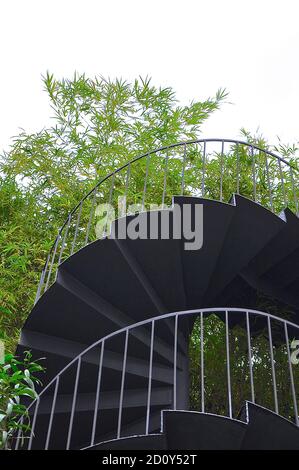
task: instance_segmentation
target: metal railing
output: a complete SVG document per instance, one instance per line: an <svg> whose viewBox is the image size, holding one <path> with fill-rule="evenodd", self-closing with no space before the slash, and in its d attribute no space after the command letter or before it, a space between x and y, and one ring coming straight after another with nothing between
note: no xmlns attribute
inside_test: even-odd
<svg viewBox="0 0 299 470"><path fill-rule="evenodd" d="M148 319L114 332L90 346L73 359L43 390L29 408L32 426L31 433L25 440L27 449L38 448L50 449L59 447L64 449L87 448L103 441L136 434L148 434L159 429L160 417L156 419L162 409L193 409L237 418L245 399L260 404L293 421L298 426L298 406L299 366L292 363L291 339L299 337L299 326L267 313L239 308L210 308L170 313ZM189 343L189 353L183 352L178 341L178 332L186 321L194 327ZM174 332L161 339L161 324L169 320L173 321ZM137 375L139 379L138 391L131 379ZM134 407L139 413L126 413ZM132 420L137 420L138 427L132 427ZM20 447L20 439L16 439L16 449ZM185 360L186 356L189 363L189 372ZM186 402L186 389L190 394ZM137 343L144 348L136 348Z"/></svg>
<svg viewBox="0 0 299 470"><path fill-rule="evenodd" d="M289 207L294 213L299 214L299 193L298 184L299 169L274 153L246 142L224 139L200 139L193 141L178 143L151 151L132 160L100 180L96 185L77 205L71 212L62 226L48 254L40 279L36 296L36 302L55 279L59 263L98 237L107 235L109 229L106 224L100 236L95 230L98 221L96 208L102 203L117 205L117 197L125 197L128 204L137 204L138 210L145 210L150 203L159 204L162 208L171 203L172 195L188 195L223 201L228 201L233 192L247 197L278 214L284 207Z"/></svg>

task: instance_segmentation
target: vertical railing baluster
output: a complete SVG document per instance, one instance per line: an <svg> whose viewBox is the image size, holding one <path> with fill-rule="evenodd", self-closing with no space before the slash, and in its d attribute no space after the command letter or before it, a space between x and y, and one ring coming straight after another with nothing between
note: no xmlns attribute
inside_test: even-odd
<svg viewBox="0 0 299 470"><path fill-rule="evenodd" d="M65 231L61 246L60 253L59 252L58 266L60 265L61 261L65 246L69 229L71 221L71 214L69 214L68 219L67 225Z"/></svg>
<svg viewBox="0 0 299 470"><path fill-rule="evenodd" d="M31 450L34 434L36 423L37 416L38 412L38 410L40 403L40 397L37 397L35 407L32 423L30 434L30 437L28 446L27 450Z"/></svg>
<svg viewBox="0 0 299 470"><path fill-rule="evenodd" d="M101 345L101 349L99 366L98 371L97 386L96 391L95 404L93 420L91 439L91 441L90 446L94 445L96 431L98 415L99 398L101 385L102 376L103 362L104 353L105 341L103 341Z"/></svg>
<svg viewBox="0 0 299 470"><path fill-rule="evenodd" d="M66 450L69 450L71 442L71 438L73 429L73 423L74 419L75 409L77 398L78 387L80 374L81 366L81 356L79 356L78 361L76 373L75 385L74 388L72 404L69 426L67 439Z"/></svg>
<svg viewBox="0 0 299 470"><path fill-rule="evenodd" d="M255 155L253 146L251 146L251 150L252 168L253 188L253 199L256 203L257 199L257 195L256 180L256 176Z"/></svg>
<svg viewBox="0 0 299 470"><path fill-rule="evenodd" d="M174 341L174 362L173 381L173 409L176 410L177 408L177 360L178 346L177 342L178 332L178 315L175 315L175 322Z"/></svg>
<svg viewBox="0 0 299 470"><path fill-rule="evenodd" d="M280 158L278 158L279 169L280 175L280 181L281 181L283 197L284 205L285 209L287 206L287 202L286 198L285 185L283 174L281 162Z"/></svg>
<svg viewBox="0 0 299 470"><path fill-rule="evenodd" d="M44 292L45 291L48 289L48 284L49 286L50 279L52 272L52 270L56 254L57 250L58 243L60 238L60 233L58 233L55 243L52 257L50 267L48 273L47 279Z"/></svg>
<svg viewBox="0 0 299 470"><path fill-rule="evenodd" d="M201 371L201 411L205 413L205 388L204 377L205 379L204 372L204 331L203 316L203 312L201 312L200 315L200 323L201 327L200 338L200 347L201 353L200 351Z"/></svg>
<svg viewBox="0 0 299 470"><path fill-rule="evenodd" d="M145 433L147 436L149 432L150 416L151 398L152 382L152 378L153 358L154 336L155 320L154 322L154 319L151 323L151 333L150 354L149 372L148 385L147 401L146 422L146 428Z"/></svg>
<svg viewBox="0 0 299 470"><path fill-rule="evenodd" d="M89 218L87 226L85 239L84 246L85 246L88 244L89 238L90 229L94 213L94 209L96 201L97 191L98 187L97 185L93 191L92 204L89 216Z"/></svg>
<svg viewBox="0 0 299 470"><path fill-rule="evenodd" d="M296 211L296 215L299 217L298 199L297 196L294 180L293 171L293 169L290 165L290 172L292 187L294 199Z"/></svg>
<svg viewBox="0 0 299 470"><path fill-rule="evenodd" d="M164 208L165 196L166 192L167 180L168 162L169 155L167 150L165 159L164 176L163 188L162 199L162 209Z"/></svg>
<svg viewBox="0 0 299 470"><path fill-rule="evenodd" d="M202 172L202 186L201 190L202 196L203 198L205 194L205 176L206 158L206 141L204 141L203 154Z"/></svg>
<svg viewBox="0 0 299 470"><path fill-rule="evenodd" d="M185 174L186 156L186 144L184 144L183 164L182 168L181 181L181 195L184 195L185 179Z"/></svg>
<svg viewBox="0 0 299 470"><path fill-rule="evenodd" d="M237 189L237 194L241 193L240 192L240 160L239 149L239 145L237 142L236 146L237 154Z"/></svg>
<svg viewBox="0 0 299 470"><path fill-rule="evenodd" d="M287 324L288 323L284 322L284 326L286 345L287 349L288 361L289 371L291 384L291 388L294 408L295 420L296 425L299 426L298 411L297 400L295 387L294 380L292 365L291 358L289 343L289 338L288 333Z"/></svg>
<svg viewBox="0 0 299 470"><path fill-rule="evenodd" d="M82 201L79 207L77 219L75 228L75 232L72 244L71 252L71 256L74 252L75 246L77 238L78 230L80 222L81 215L82 211L83 201Z"/></svg>
<svg viewBox="0 0 299 470"><path fill-rule="evenodd" d="M272 334L270 317L268 315L267 320L268 327L269 343L270 351L271 365L272 379L273 387L273 391L275 408L275 412L278 413L279 411L278 405L277 388L276 379L275 368L273 350Z"/></svg>
<svg viewBox="0 0 299 470"><path fill-rule="evenodd" d="M273 202L273 198L271 185L270 178L269 169L269 165L267 155L265 152L266 173L267 177L268 187L270 202L270 207L272 212L274 212Z"/></svg>
<svg viewBox="0 0 299 470"><path fill-rule="evenodd" d="M146 170L144 184L142 200L142 212L145 208L145 203L147 187L147 183L149 168L150 158L150 154L148 154L146 160Z"/></svg>
<svg viewBox="0 0 299 470"><path fill-rule="evenodd" d="M232 418L232 399L231 382L230 361L229 339L229 329L228 316L228 312L226 309L225 313L225 317L226 337L226 355L227 373L227 377L228 397L229 417Z"/></svg>
<svg viewBox="0 0 299 470"><path fill-rule="evenodd" d="M48 450L49 446L53 421L54 414L56 405L57 395L59 386L59 382L60 378L58 375L55 381L55 386L52 404L50 415L49 423L47 433L45 448L45 450Z"/></svg>
<svg viewBox="0 0 299 470"><path fill-rule="evenodd" d="M223 169L224 149L224 141L222 140L221 152L220 159L220 202L224 201L223 200L223 175L224 167Z"/></svg>
<svg viewBox="0 0 299 470"><path fill-rule="evenodd" d="M112 203L113 194L114 186L115 174L114 172L111 178L111 184L109 194L108 209L106 217L106 221L105 228L103 233L103 237L107 236L108 234L108 227L110 215L110 210Z"/></svg>
<svg viewBox="0 0 299 470"><path fill-rule="evenodd" d="M119 406L118 419L117 434L117 438L118 440L121 436L122 413L123 409L123 399L124 393L125 377L126 371L127 355L128 345L129 329L126 330L125 344L123 362L122 372L121 385L120 395Z"/></svg>
<svg viewBox="0 0 299 470"><path fill-rule="evenodd" d="M36 304L40 297L42 293L42 289L44 285L45 278L49 262L50 256L50 252L47 257L47 259L44 268L43 268L39 283L35 299L34 305Z"/></svg>
<svg viewBox="0 0 299 470"><path fill-rule="evenodd" d="M252 362L251 335L250 327L249 314L247 310L246 315L246 324L247 336L248 356L249 366L250 380L251 396L251 400L254 404L255 402L255 397L254 382L253 373Z"/></svg>

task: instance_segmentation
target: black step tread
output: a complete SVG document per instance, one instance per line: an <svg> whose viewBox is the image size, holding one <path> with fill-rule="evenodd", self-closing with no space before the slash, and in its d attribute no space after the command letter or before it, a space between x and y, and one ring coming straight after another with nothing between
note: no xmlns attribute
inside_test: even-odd
<svg viewBox="0 0 299 470"><path fill-rule="evenodd" d="M229 449L233 450L241 448L240 447L247 428L246 424L236 420L222 416L204 413L188 411L179 411L167 410L162 412L163 432L166 434L167 448L173 450L216 450Z"/></svg>
<svg viewBox="0 0 299 470"><path fill-rule="evenodd" d="M168 239L162 239L161 234L161 216L166 214L169 221L169 229L170 235L172 234L173 220L173 214L172 210L161 210L157 211L151 211L138 214L139 220L146 225L148 239L140 239L132 240L128 238L124 239L118 240L118 244L123 253L128 253L134 257L135 261L142 269L143 273L152 287L156 297L154 301L161 314L162 313L186 309L186 300L182 275L180 241L172 238ZM121 226L127 227L130 222L136 217L132 215L121 218L115 221L112 230L116 237ZM157 239L149 238L150 234L150 228L153 223L153 218L157 225Z"/></svg>
<svg viewBox="0 0 299 470"><path fill-rule="evenodd" d="M101 314L103 323L109 322L113 322L114 326L113 331L123 328L135 323L134 319L124 313L101 297L72 275L67 272L61 267L57 278L57 282L86 304L91 306ZM172 362L173 356L172 350L173 344L170 349L169 345L169 332L167 329L167 334L155 331L155 351ZM151 326L150 323L143 327L141 326L130 330L130 335L138 339L142 343L148 346L150 338L150 330ZM165 319L159 323L171 322L171 320ZM147 318L147 317L139 319L140 321ZM147 315L151 318L155 315ZM138 354L136 350L136 357Z"/></svg>
<svg viewBox="0 0 299 470"><path fill-rule="evenodd" d="M299 450L299 428L293 423L271 411L263 407L250 402L246 402L247 430L242 443L241 449L268 450Z"/></svg>
<svg viewBox="0 0 299 470"><path fill-rule="evenodd" d="M120 251L115 240L106 238L96 241L85 247L68 259L61 265L62 269L84 284L90 290L125 314L130 318L132 323L140 321L148 317L146 315L154 316L159 314L157 307L144 289L138 278Z"/></svg>
<svg viewBox="0 0 299 470"><path fill-rule="evenodd" d="M56 283L52 285L35 306L23 329L21 338L30 335L32 331L47 336L80 344L90 345L103 337L132 323L132 319L87 288L73 277L61 270ZM151 324L130 330L130 337L141 343L136 349L136 358L139 354L147 357L150 344L150 332ZM155 352L172 364L173 361L173 344L169 345L166 341L160 339L156 330L154 341ZM30 341L25 341L27 346L30 347ZM121 340L120 351L123 347ZM180 353L178 358L180 366ZM168 339L171 337L168 332ZM117 339L115 336L114 343Z"/></svg>

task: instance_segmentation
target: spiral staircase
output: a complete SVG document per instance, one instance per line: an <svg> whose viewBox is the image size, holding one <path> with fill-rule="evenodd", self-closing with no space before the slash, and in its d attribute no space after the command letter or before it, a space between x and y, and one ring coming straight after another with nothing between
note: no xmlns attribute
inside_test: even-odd
<svg viewBox="0 0 299 470"><path fill-rule="evenodd" d="M29 405L32 429L22 449L93 449L299 449L298 393L299 377L291 358L291 340L299 338L299 260L298 169L279 156L248 143L215 139L204 139L155 150L130 162L99 182L95 188L82 199L61 228L49 254L42 273L34 307L23 328L17 353L30 349L34 358L45 357L46 371L42 378L43 386L37 399ZM212 413L209 408L213 399L206 386L207 366L206 324L212 316L223 324L223 360L225 399L222 414ZM130 199L132 187L139 196L140 208L139 213L127 213L106 225L100 238L93 237L97 205L104 202L115 203L116 193ZM240 327L246 337L246 386L242 392L243 405L237 409L232 382L233 357L231 350ZM256 392L256 364L262 360L253 344L258 334L265 335L268 344L267 363L272 381L264 385L271 388L272 409L264 406ZM190 336L197 324L199 329L198 354L199 410L190 410ZM203 246L196 250L186 249L184 209L187 205L190 227L202 229ZM283 367L288 380L280 391L277 347L283 348L285 360ZM143 230L143 237L131 239L120 236L133 223ZM160 197L161 207L148 211L152 191ZM280 397L286 390L289 394L288 411L281 411ZM260 311L258 298L262 297L271 301L266 311ZM159 187L152 186L151 175L161 175ZM141 191L136 190L136 174L142 175ZM15 449L20 448L20 432L15 441ZM203 210L199 225L197 218L199 207ZM219 183L218 191L213 193L216 178ZM165 219L169 236L165 238ZM157 229L153 238L153 220ZM182 237L175 235L179 229Z"/></svg>

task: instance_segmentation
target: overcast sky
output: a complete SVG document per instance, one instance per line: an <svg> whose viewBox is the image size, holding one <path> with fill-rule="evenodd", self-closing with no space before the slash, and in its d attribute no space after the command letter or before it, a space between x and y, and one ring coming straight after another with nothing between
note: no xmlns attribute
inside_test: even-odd
<svg viewBox="0 0 299 470"><path fill-rule="evenodd" d="M298 114L299 106L298 80L299 76L299 0L207 0L79 0L9 0L0 2L1 26L0 30L1 56L0 93L1 102L0 129L0 150L8 147L11 136L16 134L21 127L31 132L42 128L50 123L51 110L41 80L41 75L48 70L59 77L71 77L75 70L91 76L98 74L106 76L132 79L139 75L150 75L156 85L168 85L173 87L182 103L195 99L203 99L214 94L219 87L225 87L230 92L228 104L210 118L203 128L203 137L240 137L239 129L243 126L252 131L259 128L272 144L278 134L284 142L297 142L299 138Z"/></svg>

